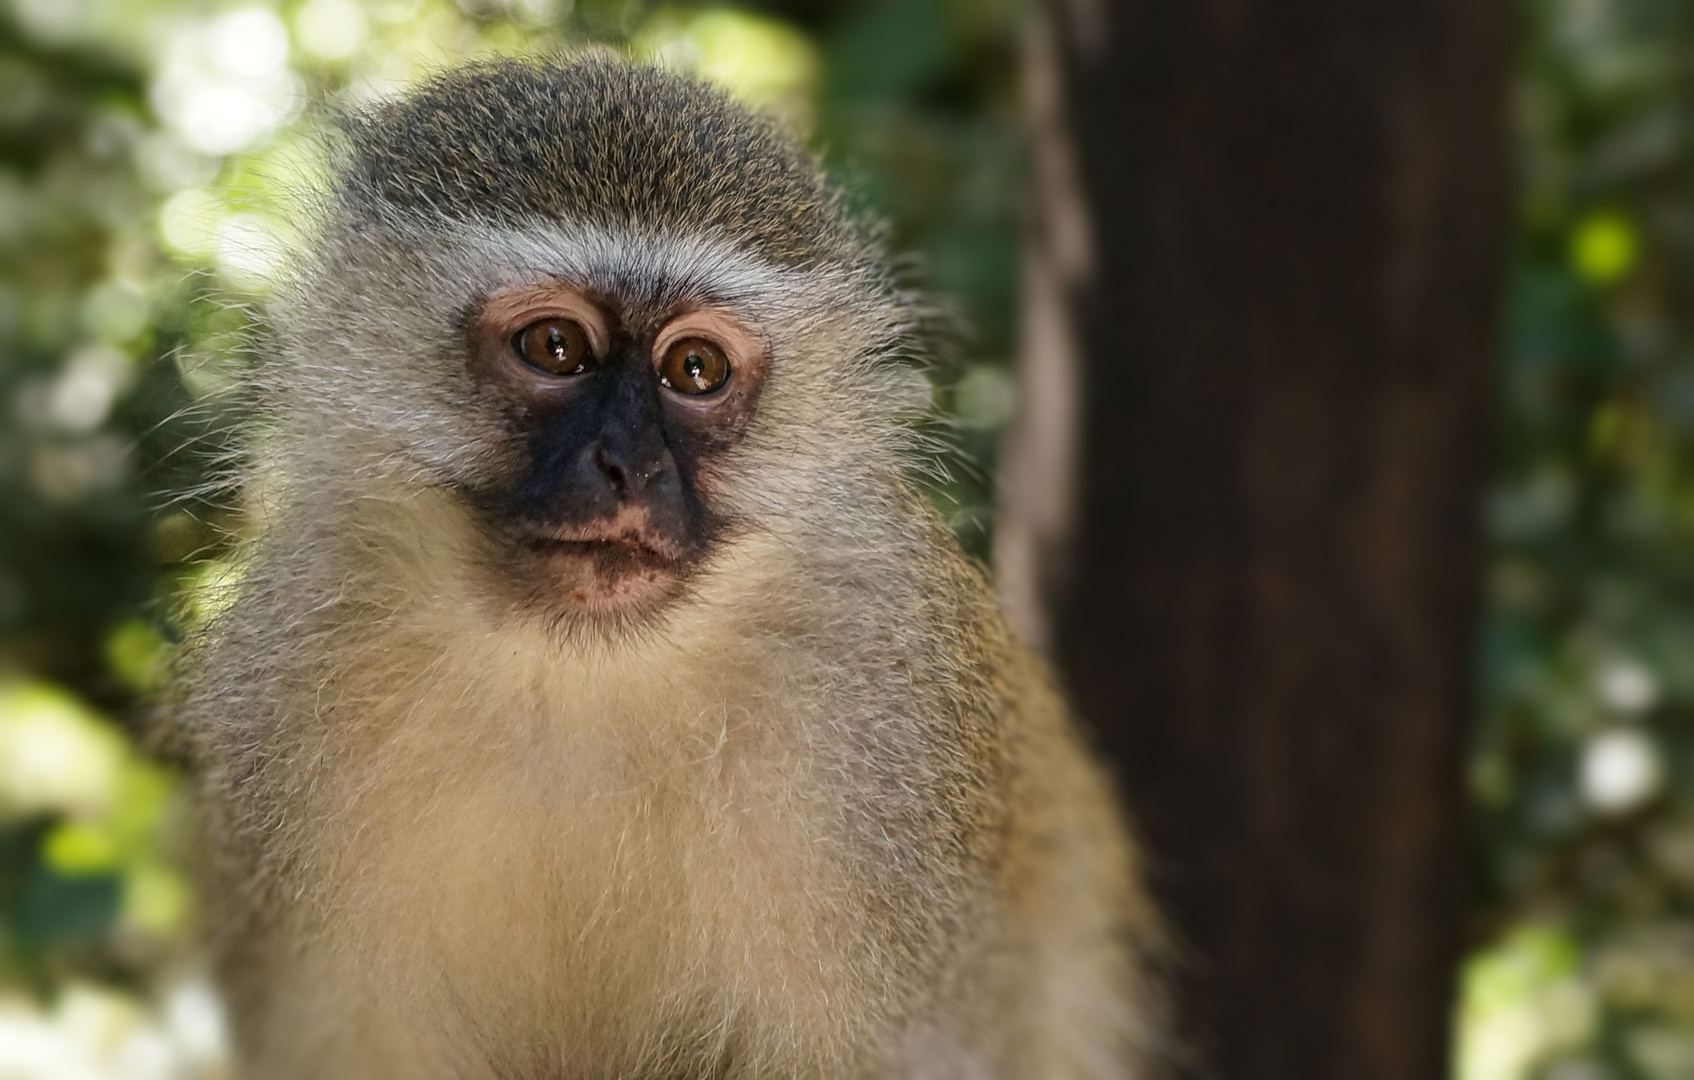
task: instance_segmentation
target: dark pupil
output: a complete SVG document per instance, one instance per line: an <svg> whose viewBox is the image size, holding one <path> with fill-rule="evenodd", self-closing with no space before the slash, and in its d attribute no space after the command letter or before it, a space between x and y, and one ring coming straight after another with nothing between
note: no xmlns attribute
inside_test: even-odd
<svg viewBox="0 0 1694 1080"><path fill-rule="evenodd" d="M550 327L548 333L545 346L548 352L563 364L568 358L568 348L566 336L559 327Z"/></svg>
<svg viewBox="0 0 1694 1080"><path fill-rule="evenodd" d="M706 380L702 378L705 367L705 362L698 353L690 352L684 362L684 369L689 378L699 385L703 385Z"/></svg>

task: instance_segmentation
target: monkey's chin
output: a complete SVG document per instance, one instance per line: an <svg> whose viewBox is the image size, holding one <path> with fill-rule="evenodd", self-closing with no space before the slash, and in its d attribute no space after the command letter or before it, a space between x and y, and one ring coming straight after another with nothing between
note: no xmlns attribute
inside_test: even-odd
<svg viewBox="0 0 1694 1080"><path fill-rule="evenodd" d="M584 615L617 619L654 610L681 593L684 569L680 562L640 544L620 541L547 541L536 546L545 566L544 577L556 585L558 598L566 607Z"/></svg>

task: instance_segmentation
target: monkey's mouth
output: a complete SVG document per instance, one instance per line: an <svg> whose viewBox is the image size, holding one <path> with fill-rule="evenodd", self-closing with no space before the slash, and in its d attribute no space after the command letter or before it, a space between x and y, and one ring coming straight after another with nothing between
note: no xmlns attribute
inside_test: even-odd
<svg viewBox="0 0 1694 1080"><path fill-rule="evenodd" d="M551 537L530 537L526 542L530 549L550 559L586 562L602 573L617 574L645 571L678 571L683 560L670 553L640 541L620 539L563 539Z"/></svg>
<svg viewBox="0 0 1694 1080"><path fill-rule="evenodd" d="M645 522L621 519L589 525L524 529L518 536L523 549L539 562L536 585L543 592L591 614L613 614L657 603L675 595L691 561L688 549L647 527Z"/></svg>

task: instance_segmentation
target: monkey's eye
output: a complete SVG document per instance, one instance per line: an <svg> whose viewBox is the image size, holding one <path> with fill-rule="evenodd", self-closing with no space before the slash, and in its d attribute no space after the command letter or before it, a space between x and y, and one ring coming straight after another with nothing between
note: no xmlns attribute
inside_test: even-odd
<svg viewBox="0 0 1694 1080"><path fill-rule="evenodd" d="M519 331L513 338L513 348L525 362L543 371L556 375L572 375L584 373L596 365L597 359L593 353L587 333L581 324L568 318L552 318L536 322Z"/></svg>
<svg viewBox="0 0 1694 1080"><path fill-rule="evenodd" d="M676 342L667 349L659 364L660 381L664 386L688 395L703 395L712 393L722 387L730 375L730 363L723 350L710 341L700 338L687 338Z"/></svg>

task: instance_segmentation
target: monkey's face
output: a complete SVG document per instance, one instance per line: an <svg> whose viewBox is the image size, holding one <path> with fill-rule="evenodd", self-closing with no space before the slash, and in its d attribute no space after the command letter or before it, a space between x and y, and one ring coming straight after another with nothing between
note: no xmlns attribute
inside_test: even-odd
<svg viewBox="0 0 1694 1080"><path fill-rule="evenodd" d="M876 267L838 261L784 266L720 234L670 234L593 223L536 221L520 226L398 218L357 221L331 233L296 286L273 307L286 347L270 375L303 425L297 460L285 466L303 485L408 511L408 492L430 490L455 503L447 515L417 504L416 535L372 544L400 548L426 581L475 574L469 596L494 603L494 617L535 616L570 634L613 634L650 627L690 603L736 602L794 552L839 552L863 543L865 515L848 509L899 496L893 479L909 436L894 398L911 385L904 368L883 361L902 348L909 315Z"/></svg>
<svg viewBox="0 0 1694 1080"><path fill-rule="evenodd" d="M507 575L533 599L594 615L619 616L653 607L675 596L719 538L726 520L717 505L725 479L719 466L741 438L757 404L770 365L766 344L733 310L695 300L656 305L621 301L617 295L561 283L502 287L477 305L467 331L467 369L480 394L504 414L507 437L523 445L501 480L474 492L476 505L495 535Z"/></svg>

